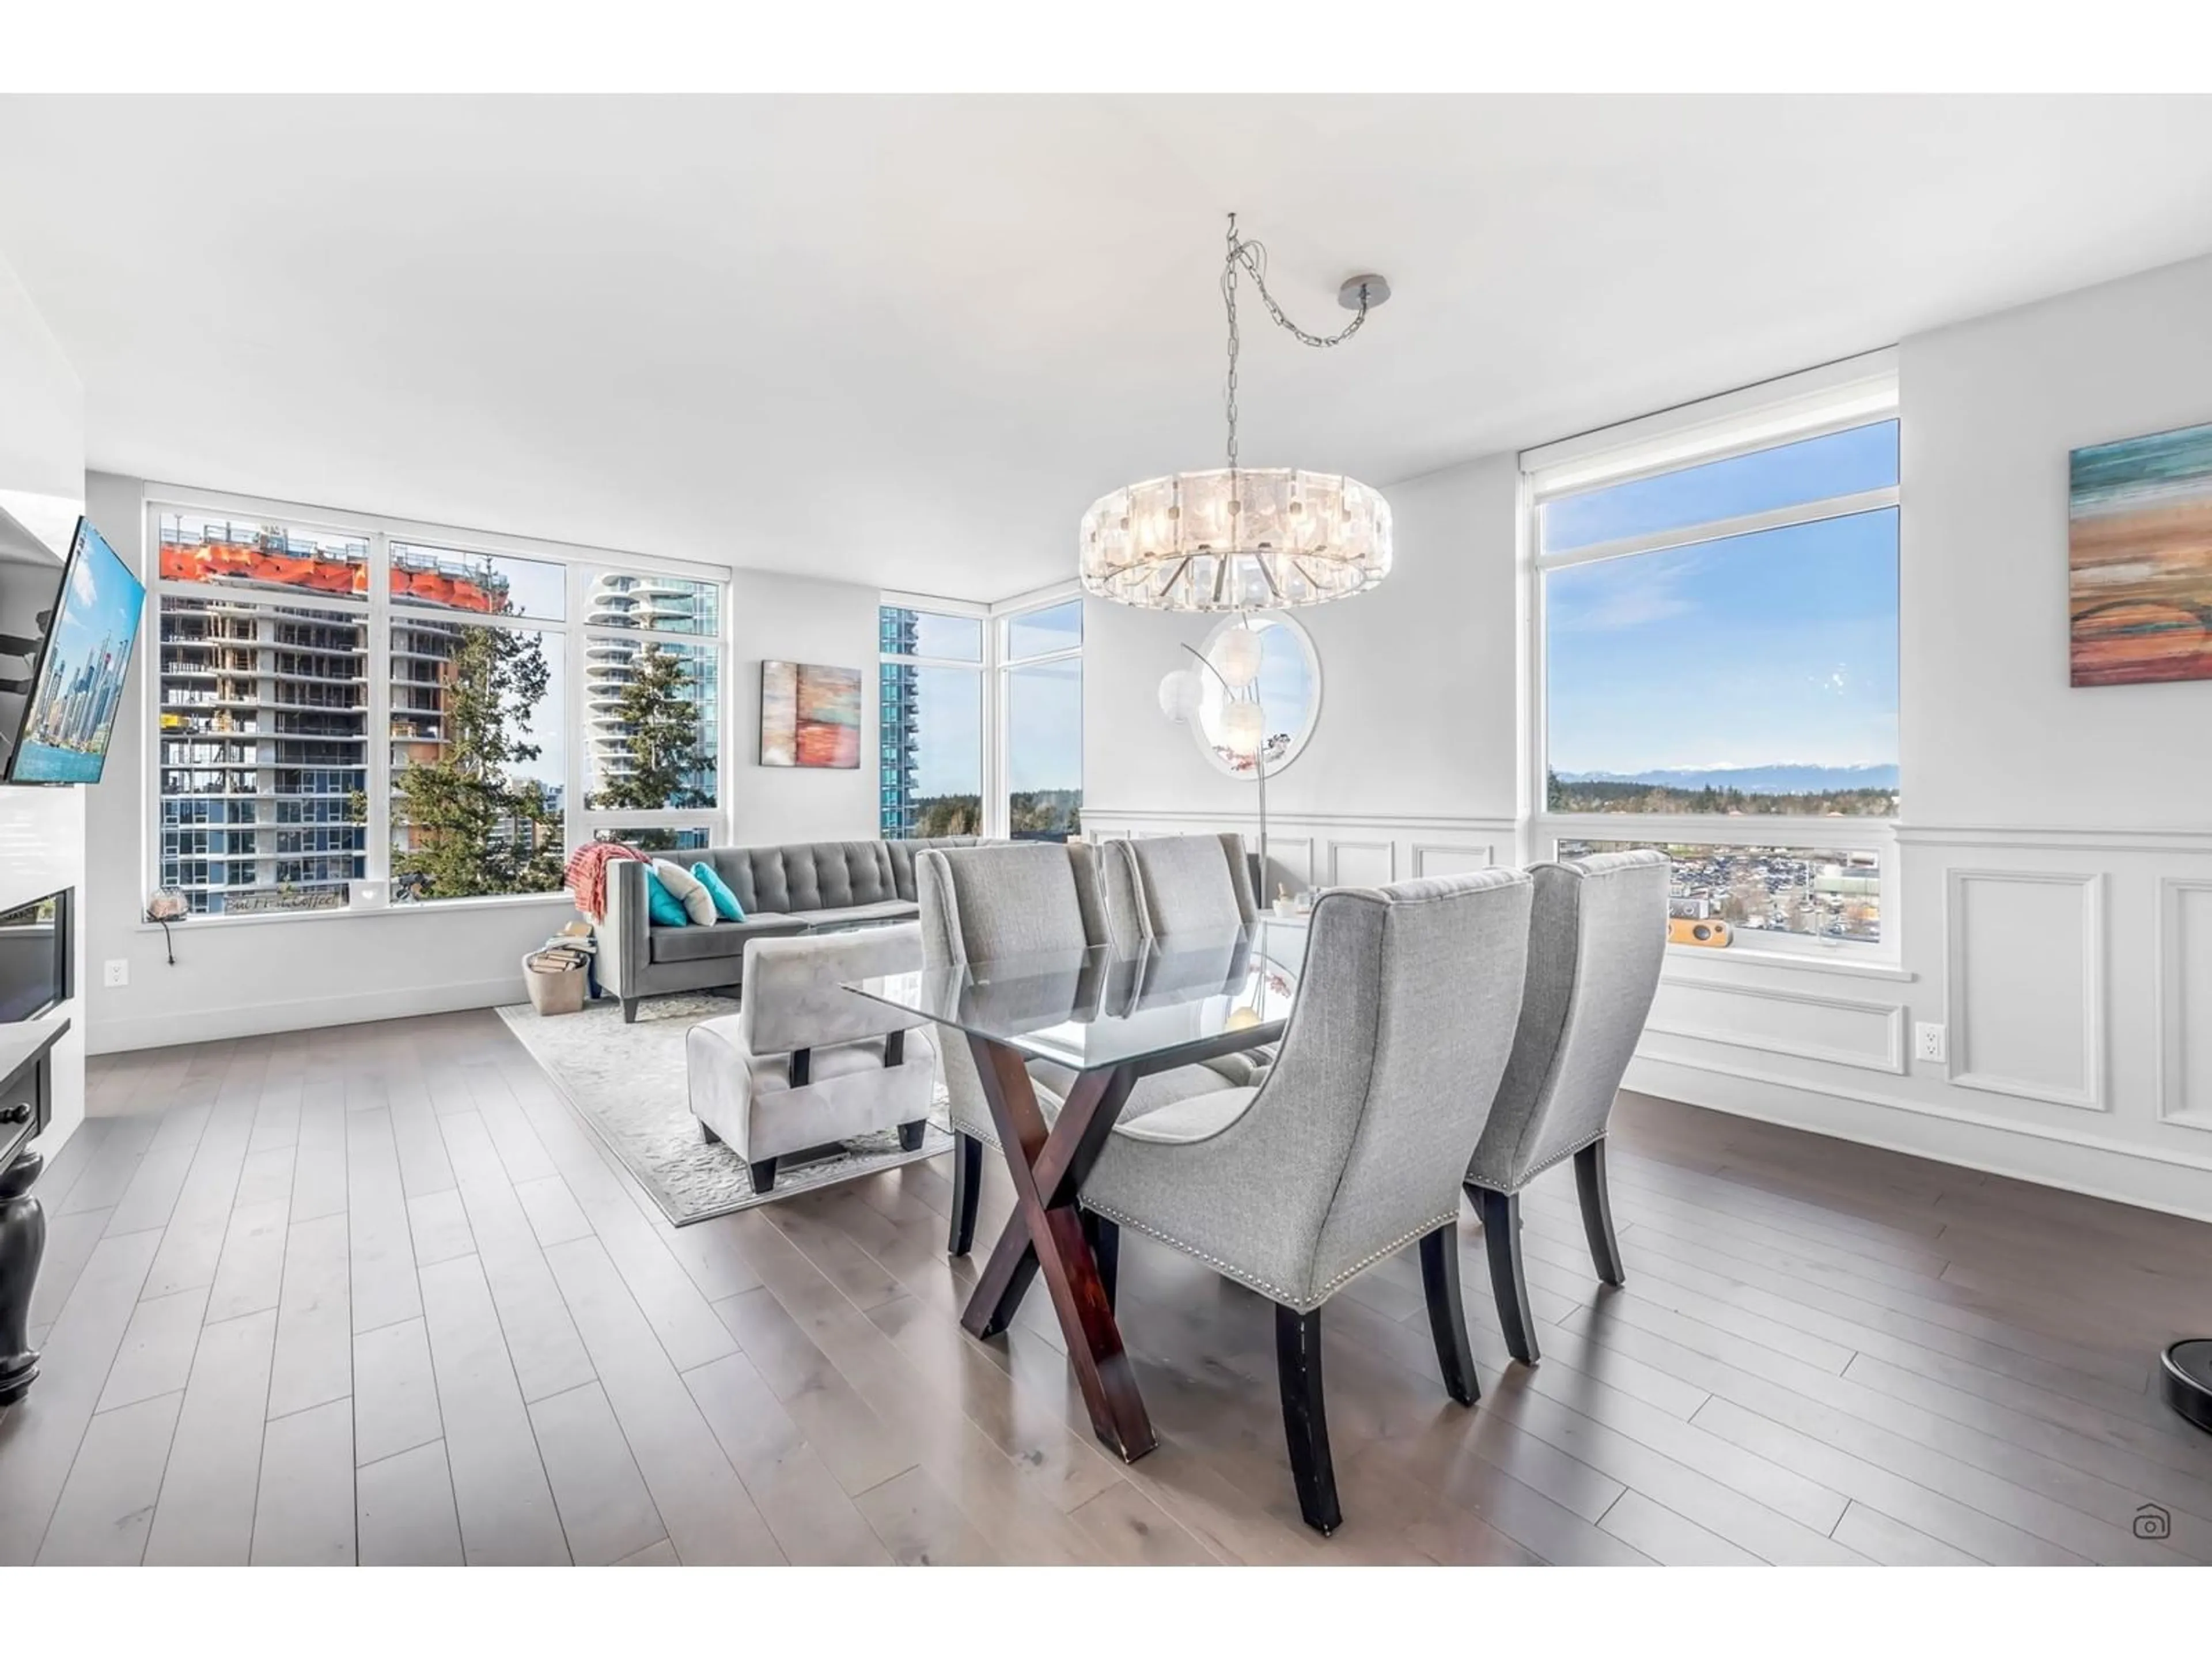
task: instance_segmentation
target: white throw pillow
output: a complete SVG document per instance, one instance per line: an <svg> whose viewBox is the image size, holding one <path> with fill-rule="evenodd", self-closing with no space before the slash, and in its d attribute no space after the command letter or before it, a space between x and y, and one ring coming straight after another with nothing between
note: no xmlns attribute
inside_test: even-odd
<svg viewBox="0 0 2212 1659"><path fill-rule="evenodd" d="M651 867L668 892L682 904L692 925L712 927L718 919L712 896L704 886L688 869L670 860L654 859Z"/></svg>

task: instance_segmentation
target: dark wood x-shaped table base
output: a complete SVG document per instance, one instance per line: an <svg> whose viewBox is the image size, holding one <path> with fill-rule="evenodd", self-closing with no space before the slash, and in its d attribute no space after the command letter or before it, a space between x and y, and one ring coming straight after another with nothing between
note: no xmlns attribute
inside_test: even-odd
<svg viewBox="0 0 2212 1659"><path fill-rule="evenodd" d="M1017 1206L989 1257L963 1316L963 1328L981 1340L1006 1331L1042 1267L1098 1438L1127 1462L1156 1449L1157 1438L1140 1396L1097 1262L1083 1232L1075 1194L1095 1162L1142 1070L1129 1065L1079 1073L1055 1122L1048 1126L1022 1056L1011 1048L972 1035L969 1040L1016 1190Z"/></svg>

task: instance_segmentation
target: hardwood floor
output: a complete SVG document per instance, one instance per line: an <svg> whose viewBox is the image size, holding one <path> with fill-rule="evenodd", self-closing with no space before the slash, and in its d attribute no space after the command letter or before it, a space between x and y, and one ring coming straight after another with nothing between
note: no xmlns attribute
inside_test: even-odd
<svg viewBox="0 0 2212 1659"><path fill-rule="evenodd" d="M682 1230L671 1228L489 1012L134 1054L92 1063L90 1117L40 1183L52 1231L33 1317L44 1372L27 1401L0 1416L0 1563L2033 1563L2212 1561L2212 1441L2167 1415L2149 1389L2155 1351L2174 1335L2212 1331L2211 1227L1638 1097L1623 1097L1611 1142L1612 1202L1629 1282L1606 1290L1593 1272L1567 1165L1542 1176L1522 1200L1526 1266L1544 1359L1533 1370L1508 1363L1471 1211L1458 1241L1482 1400L1469 1412L1444 1396L1413 1252L1375 1267L1327 1306L1322 1340L1345 1526L1327 1540L1301 1525L1279 1422L1271 1310L1176 1254L1125 1235L1119 1304L1160 1449L1127 1468L1096 1445L1045 1297L1033 1295L1006 1339L979 1345L956 1322L977 1265L943 1255L950 1166L938 1159ZM1002 1168L987 1160L981 1239L994 1237L1012 1200ZM2170 1537L2138 1536L2143 1504L2169 1516Z"/></svg>

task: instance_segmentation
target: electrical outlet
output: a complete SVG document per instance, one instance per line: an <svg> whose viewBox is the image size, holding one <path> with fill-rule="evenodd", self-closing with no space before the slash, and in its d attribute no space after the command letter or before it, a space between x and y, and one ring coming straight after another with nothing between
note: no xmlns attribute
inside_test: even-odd
<svg viewBox="0 0 2212 1659"><path fill-rule="evenodd" d="M1947 1061L1947 1033L1945 1025L1936 1023L1918 1022L1914 1024L1915 1055L1920 1060L1941 1064Z"/></svg>
<svg viewBox="0 0 2212 1659"><path fill-rule="evenodd" d="M110 988L126 987L129 982L129 963L127 959L108 959L103 964L103 984Z"/></svg>

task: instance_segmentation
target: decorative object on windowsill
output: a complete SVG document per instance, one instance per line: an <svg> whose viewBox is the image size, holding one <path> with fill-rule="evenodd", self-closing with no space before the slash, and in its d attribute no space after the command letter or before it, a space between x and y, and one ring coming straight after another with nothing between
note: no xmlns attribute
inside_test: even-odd
<svg viewBox="0 0 2212 1659"><path fill-rule="evenodd" d="M1370 273L1348 278L1339 289L1339 303L1356 313L1351 323L1334 336L1313 335L1291 323L1266 288L1267 252L1258 241L1241 240L1231 214L1221 283L1227 319L1226 467L1181 472L1128 485L1097 500L1084 516L1079 531L1079 568L1085 590L1095 596L1142 608L1185 611L1239 611L1317 605L1364 592L1388 575L1392 558L1391 509L1379 492L1346 476L1285 468L1243 468L1237 439L1239 336L1237 304L1240 272L1249 275L1273 321L1309 347L1331 348L1350 339L1391 293L1385 279Z"/></svg>
<svg viewBox="0 0 2212 1659"><path fill-rule="evenodd" d="M165 887L157 890L149 896L145 911L146 920L161 925L165 937L165 947L168 965L175 965L171 923L186 918L189 913L189 903L185 895L178 889Z"/></svg>
<svg viewBox="0 0 2212 1659"><path fill-rule="evenodd" d="M1732 943L1733 933L1729 923L1718 917L1670 915L1668 925L1668 940L1669 944L1711 948L1726 948Z"/></svg>

